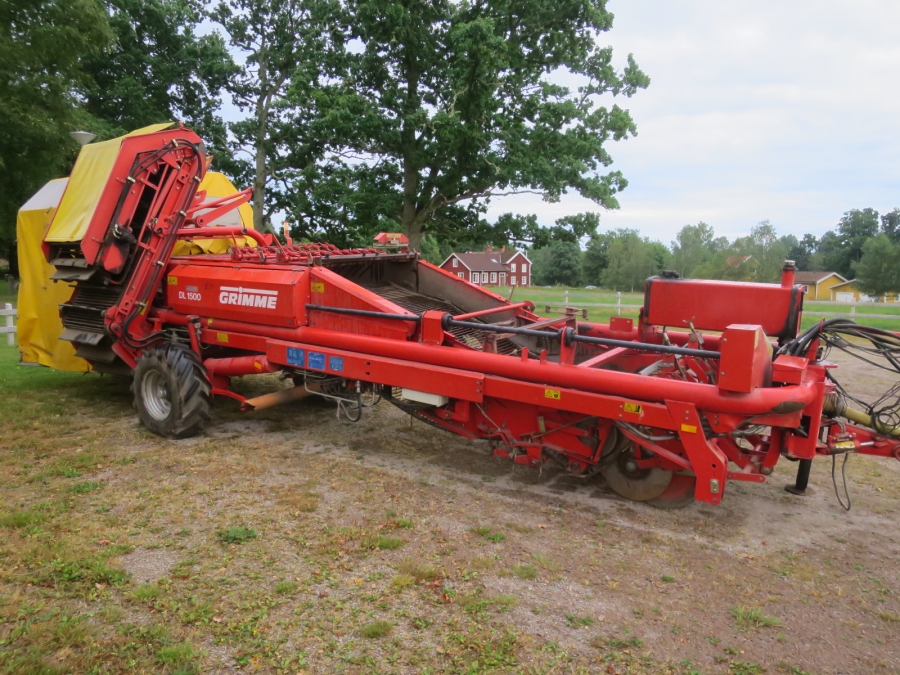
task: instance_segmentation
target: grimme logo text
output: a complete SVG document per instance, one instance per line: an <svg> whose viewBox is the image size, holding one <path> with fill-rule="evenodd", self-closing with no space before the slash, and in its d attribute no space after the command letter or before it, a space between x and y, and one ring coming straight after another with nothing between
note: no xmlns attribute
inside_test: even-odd
<svg viewBox="0 0 900 675"><path fill-rule="evenodd" d="M221 304L270 309L275 309L277 301L277 291L256 289L237 287L229 287L221 286L220 291L219 300Z"/></svg>

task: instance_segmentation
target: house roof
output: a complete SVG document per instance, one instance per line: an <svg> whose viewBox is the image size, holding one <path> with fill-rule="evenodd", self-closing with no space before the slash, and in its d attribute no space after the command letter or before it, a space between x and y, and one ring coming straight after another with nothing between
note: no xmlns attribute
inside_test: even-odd
<svg viewBox="0 0 900 675"><path fill-rule="evenodd" d="M503 263L507 263L517 256L520 255L530 262L530 260L525 253L515 248L499 252L501 255L501 260Z"/></svg>
<svg viewBox="0 0 900 675"><path fill-rule="evenodd" d="M816 284L831 276L835 276L845 282L847 281L843 276L835 272L821 271L796 271L794 278L797 283Z"/></svg>
<svg viewBox="0 0 900 675"><path fill-rule="evenodd" d="M833 291L834 288L835 289L853 284L855 284L856 280L857 279L853 279L849 280L831 287Z"/></svg>
<svg viewBox="0 0 900 675"><path fill-rule="evenodd" d="M745 256L731 256L726 259L726 265L737 267L744 263L752 260L752 256L747 255Z"/></svg>
<svg viewBox="0 0 900 675"><path fill-rule="evenodd" d="M506 272L507 268L501 263L501 254L498 250L493 252L477 252L457 253L453 254L471 271Z"/></svg>

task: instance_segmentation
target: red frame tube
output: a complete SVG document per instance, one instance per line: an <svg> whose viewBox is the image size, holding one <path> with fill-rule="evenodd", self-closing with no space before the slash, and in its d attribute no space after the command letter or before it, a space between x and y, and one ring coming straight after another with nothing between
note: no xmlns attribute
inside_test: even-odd
<svg viewBox="0 0 900 675"><path fill-rule="evenodd" d="M525 301L519 303L486 309L459 315L453 317L454 320L465 320L516 309L525 308L533 311L534 305L529 301Z"/></svg>
<svg viewBox="0 0 900 675"><path fill-rule="evenodd" d="M643 401L692 401L700 410L748 415L771 414L774 407L787 401L802 403L804 407L816 400L816 382L809 381L802 384L776 388L763 388L744 394L722 392L717 386L659 378L615 371L586 369L553 363L528 360L470 350L440 347L402 340L394 340L338 331L305 327L293 329L216 319L214 324L218 330L305 343L360 353L370 353L409 362L411 367L423 363L524 380L535 383L560 386ZM154 309L152 314L164 323L186 325L187 316L165 309Z"/></svg>
<svg viewBox="0 0 900 675"><path fill-rule="evenodd" d="M192 238L196 237L207 238L216 238L228 236L243 236L252 238L261 246L268 246L266 240L262 234L255 230L239 226L211 226L207 227L185 228L178 230L178 238Z"/></svg>

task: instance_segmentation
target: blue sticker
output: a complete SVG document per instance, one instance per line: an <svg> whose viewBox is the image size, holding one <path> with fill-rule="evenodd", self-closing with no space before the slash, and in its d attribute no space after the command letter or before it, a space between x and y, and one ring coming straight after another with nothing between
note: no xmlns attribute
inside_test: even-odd
<svg viewBox="0 0 900 675"><path fill-rule="evenodd" d="M309 352L308 363L309 368L321 370L325 370L326 366L326 359L325 354L316 352Z"/></svg>
<svg viewBox="0 0 900 675"><path fill-rule="evenodd" d="M288 347L287 352L287 360L288 364L300 367L305 367L305 351L301 349Z"/></svg>
<svg viewBox="0 0 900 675"><path fill-rule="evenodd" d="M331 356L329 359L329 369L336 372L342 372L344 368L344 361L342 357Z"/></svg>

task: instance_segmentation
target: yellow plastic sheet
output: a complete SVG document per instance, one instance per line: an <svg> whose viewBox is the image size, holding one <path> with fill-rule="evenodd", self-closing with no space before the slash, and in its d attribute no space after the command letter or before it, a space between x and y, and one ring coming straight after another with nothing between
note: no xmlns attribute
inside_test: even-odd
<svg viewBox="0 0 900 675"><path fill-rule="evenodd" d="M170 122L148 126L110 140L86 145L81 149L70 177L69 182L46 237L46 241L57 243L80 242L84 236L116 161L123 139L127 137L145 135L158 132L170 127L174 124Z"/></svg>
<svg viewBox="0 0 900 675"><path fill-rule="evenodd" d="M70 299L73 284L49 280L56 269L45 260L41 247L42 238L56 210L68 180L64 178L51 181L40 190L19 210L17 218L17 235L20 276L17 311L18 315L17 329L21 362L37 364L61 370L84 372L90 370L88 362L74 356L74 348L71 343L57 340L62 331L58 306Z"/></svg>
<svg viewBox="0 0 900 675"><path fill-rule="evenodd" d="M84 372L90 370L88 362L75 356L72 343L57 340L63 329L59 316L59 305L68 301L71 296L73 284L50 280L56 269L45 260L41 247L42 240L51 222L70 179L63 178L51 181L33 196L18 212L17 223L18 255L21 278L18 297L18 333L21 361L69 371ZM175 254L182 255L225 252L232 243L230 239L208 239L177 243ZM208 171L198 189L207 191L207 200L227 196L238 191L223 174ZM245 204L215 224L253 226L252 208ZM256 244L253 240L247 238L247 243Z"/></svg>
<svg viewBox="0 0 900 675"><path fill-rule="evenodd" d="M222 254L227 252L234 242L230 237L219 239L197 239L190 242L186 241L179 241L176 245L172 255L214 254ZM207 193L205 202L233 194L238 191L228 178L219 172L207 172L198 189ZM249 229L253 229L253 216L252 207L247 203L228 213L221 218L209 224L213 226L243 226ZM255 240L239 236L235 239L239 245L257 246Z"/></svg>

